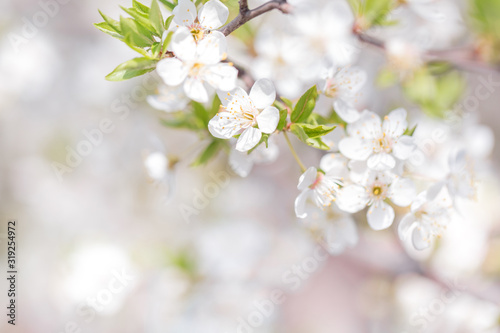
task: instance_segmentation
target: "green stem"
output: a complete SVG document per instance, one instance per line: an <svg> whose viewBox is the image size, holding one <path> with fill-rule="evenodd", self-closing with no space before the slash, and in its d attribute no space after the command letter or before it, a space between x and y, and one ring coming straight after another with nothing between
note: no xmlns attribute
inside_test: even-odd
<svg viewBox="0 0 500 333"><path fill-rule="evenodd" d="M283 131L284 136L286 140L290 150L296 161L301 169L302 173L306 171L306 169L304 165L301 161L299 157L291 143L286 131Z"/></svg>

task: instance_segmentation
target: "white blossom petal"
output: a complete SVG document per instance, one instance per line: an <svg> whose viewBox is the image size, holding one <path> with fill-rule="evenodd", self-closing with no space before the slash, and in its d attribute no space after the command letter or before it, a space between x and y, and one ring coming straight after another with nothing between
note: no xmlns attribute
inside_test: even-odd
<svg viewBox="0 0 500 333"><path fill-rule="evenodd" d="M430 234L427 228L423 227L417 227L413 229L412 236L412 243L416 250L423 250L431 246L430 238Z"/></svg>
<svg viewBox="0 0 500 333"><path fill-rule="evenodd" d="M227 42L225 36L221 33L216 30L198 42L196 50L197 57L201 63L208 65L213 65L219 63L227 51Z"/></svg>
<svg viewBox="0 0 500 333"><path fill-rule="evenodd" d="M370 141L366 140L356 137L348 137L343 139L339 143L339 149L341 153L345 156L350 159L357 160L365 160L373 153L373 148Z"/></svg>
<svg viewBox="0 0 500 333"><path fill-rule="evenodd" d="M252 169L254 164L251 156L246 153L243 153L236 150L231 150L229 157L229 164L231 168L235 173L241 177L247 177Z"/></svg>
<svg viewBox="0 0 500 333"><path fill-rule="evenodd" d="M238 73L237 69L229 64L225 63L220 63L215 65L209 66L204 72L202 76L203 80L209 84L216 89L222 92L233 90L235 87ZM220 99L226 102L227 93ZM218 96L224 95L223 93Z"/></svg>
<svg viewBox="0 0 500 333"><path fill-rule="evenodd" d="M198 16L199 21L201 25L207 29L213 30L218 28L222 26L227 20L229 15L229 11L227 7L218 0L209 0L200 10Z"/></svg>
<svg viewBox="0 0 500 333"><path fill-rule="evenodd" d="M177 25L181 26L185 26L193 24L197 16L197 11L195 6L193 2L189 0L179 0L178 5L173 9L172 13L174 16L173 20Z"/></svg>
<svg viewBox="0 0 500 333"><path fill-rule="evenodd" d="M398 226L398 235L400 239L400 240L405 241L405 240L410 229L413 224L416 220L415 216L411 213L407 213L401 220Z"/></svg>
<svg viewBox="0 0 500 333"><path fill-rule="evenodd" d="M361 113L360 119L353 123L348 125L347 130L348 134L359 138L370 139L378 139L382 136L382 132L381 121L379 116L373 112L365 110Z"/></svg>
<svg viewBox="0 0 500 333"><path fill-rule="evenodd" d="M251 89L249 96L254 104L258 109L263 109L273 104L276 98L276 91L274 86L272 82L268 79L260 79L256 81Z"/></svg>
<svg viewBox="0 0 500 333"><path fill-rule="evenodd" d="M188 77L184 83L184 91L186 95L187 96L193 100L202 103L208 102L208 93L201 80L196 78L190 77Z"/></svg>
<svg viewBox="0 0 500 333"><path fill-rule="evenodd" d="M374 170L379 171L389 170L394 168L396 164L396 161L392 155L385 153L377 153L369 157L367 161L367 165L370 169Z"/></svg>
<svg viewBox="0 0 500 333"><path fill-rule="evenodd" d="M214 137L224 139L229 139L240 132L240 127L233 123L231 114L227 112L220 112L209 121L208 127L209 131Z"/></svg>
<svg viewBox="0 0 500 333"><path fill-rule="evenodd" d="M197 48L196 43L191 33L187 27L181 27L174 32L174 33L170 44L175 55L178 58L185 62L190 62L195 60L196 56Z"/></svg>
<svg viewBox="0 0 500 333"><path fill-rule="evenodd" d="M339 178L347 176L347 166L348 160L340 154L335 154L331 153L326 155L322 157L320 163L320 167L324 172L332 175L336 175Z"/></svg>
<svg viewBox="0 0 500 333"><path fill-rule="evenodd" d="M337 197L336 204L340 209L349 213L355 213L361 210L365 207L368 202L368 195L366 190L363 186L352 184L344 187L337 192Z"/></svg>
<svg viewBox="0 0 500 333"><path fill-rule="evenodd" d="M392 148L392 154L397 158L401 160L405 160L409 158L415 150L416 146L413 138L409 136L404 135L400 137L399 138Z"/></svg>
<svg viewBox="0 0 500 333"><path fill-rule="evenodd" d="M416 189L415 185L411 179L405 178L396 178L390 186L388 196L394 204L401 207L405 207L410 205L414 199L416 195Z"/></svg>
<svg viewBox="0 0 500 333"><path fill-rule="evenodd" d="M306 189L299 194L295 200L294 206L296 215L299 218L303 218L307 217L306 205L312 191L308 189Z"/></svg>
<svg viewBox="0 0 500 333"><path fill-rule="evenodd" d="M339 116L343 120L347 123L352 123L359 120L361 116L361 113L350 103L343 99L337 99L333 102L333 106L335 110L335 111Z"/></svg>
<svg viewBox="0 0 500 333"><path fill-rule="evenodd" d="M315 182L317 177L317 169L314 167L310 167L300 176L299 181L297 188L300 190L305 190Z"/></svg>
<svg viewBox="0 0 500 333"><path fill-rule="evenodd" d="M389 205L382 201L375 201L372 205L368 211L367 216L368 223L373 230L382 230L387 228L391 226L394 220L395 214L393 208Z"/></svg>
<svg viewBox="0 0 500 333"><path fill-rule="evenodd" d="M399 109L394 110L387 115L384 119L383 126L383 131L388 137L396 138L402 135L405 131L408 125L406 120L407 114L406 110L402 108L397 108Z"/></svg>
<svg viewBox="0 0 500 333"><path fill-rule="evenodd" d="M264 133L268 134L273 133L276 129L277 125L279 121L279 112L277 108L273 106L267 106L256 118L259 129Z"/></svg>
<svg viewBox="0 0 500 333"><path fill-rule="evenodd" d="M171 58L167 58L158 62L156 70L157 70L158 74L163 80L166 84L172 86L176 86L182 83L186 78L188 74L188 69L184 65L179 59Z"/></svg>
<svg viewBox="0 0 500 333"><path fill-rule="evenodd" d="M250 127L246 129L242 132L242 133L238 139L236 146L236 150L240 151L241 152L245 152L249 150L254 147L260 140L262 136L262 132L258 129L256 128Z"/></svg>

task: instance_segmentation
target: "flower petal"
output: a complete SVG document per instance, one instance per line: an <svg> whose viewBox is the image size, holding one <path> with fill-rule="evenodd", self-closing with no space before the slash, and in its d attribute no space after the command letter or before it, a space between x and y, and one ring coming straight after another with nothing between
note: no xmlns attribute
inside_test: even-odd
<svg viewBox="0 0 500 333"><path fill-rule="evenodd" d="M208 93L201 80L192 77L188 77L185 82L184 85L184 91L186 95L187 96L193 100L202 103L204 103L208 101Z"/></svg>
<svg viewBox="0 0 500 333"><path fill-rule="evenodd" d="M357 160L365 160L373 153L373 148L369 141L356 137L348 137L343 139L339 143L339 151L345 156L350 159Z"/></svg>
<svg viewBox="0 0 500 333"><path fill-rule="evenodd" d="M406 238L411 226L413 225L416 220L415 216L411 213L407 213L401 220L398 226L398 235L401 241L404 241Z"/></svg>
<svg viewBox="0 0 500 333"><path fill-rule="evenodd" d="M339 99L334 100L333 106L335 110L336 113L347 123L352 123L359 120L361 116L361 113L350 103L343 99Z"/></svg>
<svg viewBox="0 0 500 333"><path fill-rule="evenodd" d="M258 79L255 83L251 89L249 96L254 104L258 109L263 109L273 104L276 98L276 91L274 86L272 82L268 79Z"/></svg>
<svg viewBox="0 0 500 333"><path fill-rule="evenodd" d="M388 196L394 204L401 207L405 207L410 205L414 199L416 195L416 189L415 185L411 179L405 178L396 178L390 186Z"/></svg>
<svg viewBox="0 0 500 333"><path fill-rule="evenodd" d="M254 164L251 158L247 153L243 153L236 150L231 150L229 157L229 164L232 170L241 177L247 177L252 169Z"/></svg>
<svg viewBox="0 0 500 333"><path fill-rule="evenodd" d="M216 30L198 42L196 50L197 58L199 62L204 64L211 65L219 63L227 51L227 42L225 36L221 33Z"/></svg>
<svg viewBox="0 0 500 333"><path fill-rule="evenodd" d="M185 62L190 62L195 60L196 56L196 52L197 48L196 43L191 33L187 27L181 27L175 31L172 37L171 44L172 49L176 56L178 58Z"/></svg>
<svg viewBox="0 0 500 333"><path fill-rule="evenodd" d="M183 82L186 78L188 74L188 70L179 59L171 58L167 58L158 62L156 70L157 70L158 74L163 80L167 85L174 86L178 85Z"/></svg>
<svg viewBox="0 0 500 333"><path fill-rule="evenodd" d="M279 112L277 108L273 106L267 106L256 118L259 129L264 133L268 134L273 133L276 129L280 117Z"/></svg>
<svg viewBox="0 0 500 333"><path fill-rule="evenodd" d="M306 206L307 200L308 200L311 193L312 193L310 189L306 189L299 194L295 200L294 206L296 215L299 218L303 218L307 217Z"/></svg>
<svg viewBox="0 0 500 333"><path fill-rule="evenodd" d="M197 11L195 6L193 2L189 0L179 0L178 5L173 9L172 13L174 16L173 20L177 25L181 26L185 26L190 25L194 22L197 15Z"/></svg>
<svg viewBox="0 0 500 333"><path fill-rule="evenodd" d="M299 181L297 188L300 190L305 190L315 182L317 177L317 169L314 167L310 167L300 176Z"/></svg>
<svg viewBox="0 0 500 333"><path fill-rule="evenodd" d="M392 155L385 153L377 153L379 154L374 154L368 158L367 162L367 166L371 169L373 170L380 171L389 170L394 168L396 164L396 161Z"/></svg>
<svg viewBox="0 0 500 333"><path fill-rule="evenodd" d="M395 157L401 160L405 160L409 158L415 150L416 146L414 143L414 139L410 136L402 135L393 146L393 151L392 152Z"/></svg>
<svg viewBox="0 0 500 333"><path fill-rule="evenodd" d="M222 26L227 20L229 15L229 11L227 7L218 0L209 0L200 10L198 16L199 21L201 25L207 29L213 30L218 28Z"/></svg>
<svg viewBox="0 0 500 333"><path fill-rule="evenodd" d="M397 108L399 109L394 110L387 115L384 119L383 126L383 132L388 136L392 138L396 138L402 135L406 129L408 125L406 120L407 114L406 110L402 108Z"/></svg>
<svg viewBox="0 0 500 333"><path fill-rule="evenodd" d="M391 226L394 220L395 214L393 208L389 205L382 201L375 201L372 205L368 211L367 216L368 223L373 230L382 230L387 228Z"/></svg>
<svg viewBox="0 0 500 333"><path fill-rule="evenodd" d="M427 228L419 227L417 227L413 229L412 236L412 243L416 250L423 250L429 247L430 247L431 243L430 238L430 234Z"/></svg>
<svg viewBox="0 0 500 333"><path fill-rule="evenodd" d="M238 139L236 146L236 150L240 151L241 152L245 152L249 150L254 147L260 140L262 136L262 132L258 129L256 128L250 127L246 129L242 132L242 133Z"/></svg>
<svg viewBox="0 0 500 333"><path fill-rule="evenodd" d="M357 212L361 210L365 207L368 202L368 195L366 190L363 186L352 184L344 187L337 192L337 196L336 203L340 209L349 213L353 213Z"/></svg>
<svg viewBox="0 0 500 333"><path fill-rule="evenodd" d="M237 69L230 65L226 63L221 63L214 65L210 66L203 72L202 79L216 89L222 92L233 90L235 87L238 73ZM220 99L225 101L228 96L227 95Z"/></svg>
<svg viewBox="0 0 500 333"><path fill-rule="evenodd" d="M209 131L214 137L224 139L229 139L240 132L240 128L238 124L234 122L231 114L227 112L220 112L209 121L208 127Z"/></svg>
<svg viewBox="0 0 500 333"><path fill-rule="evenodd" d="M359 138L370 139L379 139L382 135L382 130L380 117L375 113L370 111L364 110L361 114L359 120L353 123L348 125L347 130L348 134Z"/></svg>
<svg viewBox="0 0 500 333"><path fill-rule="evenodd" d="M338 178L347 176L347 171L348 173L347 166L348 160L340 154L335 154L331 153L326 155L322 157L320 163L320 167L325 173L337 176Z"/></svg>

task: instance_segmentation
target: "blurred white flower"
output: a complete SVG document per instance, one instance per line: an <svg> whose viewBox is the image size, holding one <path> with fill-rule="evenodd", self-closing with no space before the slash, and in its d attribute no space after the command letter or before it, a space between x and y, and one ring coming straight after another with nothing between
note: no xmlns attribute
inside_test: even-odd
<svg viewBox="0 0 500 333"><path fill-rule="evenodd" d="M145 158L144 162L144 166L147 174L150 179L158 186L164 189L165 195L164 201L168 200L172 197L174 190L175 181L173 170L174 161L170 161L164 153L159 151L151 153Z"/></svg>
<svg viewBox="0 0 500 333"><path fill-rule="evenodd" d="M348 125L347 130L349 137L342 139L339 144L339 149L342 154L351 159L363 161L367 159L367 164L370 169L381 171L392 169L396 166L396 158L400 160L405 160L409 158L415 147L413 138L403 134L407 128L406 114L406 110L400 108L393 111L384 117L383 123L378 115L372 112L365 110L358 121Z"/></svg>
<svg viewBox="0 0 500 333"><path fill-rule="evenodd" d="M229 157L229 164L232 170L241 177L247 177L255 164L266 164L274 162L277 158L279 154L279 148L278 148L271 136L268 141L268 147L263 143L253 151L249 154L246 152L242 152L235 150L231 150Z"/></svg>
<svg viewBox="0 0 500 333"><path fill-rule="evenodd" d="M158 62L157 67L158 73L165 83L170 86L176 86L182 84L185 94L190 98L198 102L207 102L209 95L206 84L216 89L227 91L232 90L235 86L237 75L237 71L230 63L220 63L223 57L220 52L221 49L225 49L225 38L220 38L213 34L211 34L197 43L193 39L189 30L185 27L181 27L173 34L171 45L176 58L166 58Z"/></svg>
<svg viewBox="0 0 500 333"><path fill-rule="evenodd" d="M338 191L337 198L337 204L339 208L347 212L352 213L358 212L367 206L371 207L367 213L367 219L371 228L375 230L382 230L387 228L392 225L395 216L394 209L388 204L383 201L389 198L395 205L403 207L410 205L416 194L415 185L410 179L404 178L385 172L368 171L362 184L351 184L344 187Z"/></svg>
<svg viewBox="0 0 500 333"><path fill-rule="evenodd" d="M242 134L238 138L235 149L241 152L246 152L255 146L260 140L263 133L271 134L275 131L279 120L279 112L277 108L271 105L275 102L276 94L275 89L271 81L266 79L261 79L256 82L252 88L249 95L242 89L238 87L234 91L226 93L230 98L220 95L224 110L220 112L210 120L208 127L211 134L215 137L225 139L229 139L238 134Z"/></svg>
<svg viewBox="0 0 500 333"><path fill-rule="evenodd" d="M416 45L412 43L402 39L396 38L392 38L387 41L385 45L387 57L390 64L392 66L399 72L400 72L400 76L404 77L411 74L414 70L418 69L422 65L421 52L420 48Z"/></svg>
<svg viewBox="0 0 500 333"><path fill-rule="evenodd" d="M367 77L365 71L357 67L346 67L340 68L330 67L332 68L325 69L322 75L319 87L320 89L326 96L334 99L333 104L335 111L345 122L350 123L357 121L360 117L360 112L355 108L354 104L357 100L359 92L365 83Z"/></svg>
<svg viewBox="0 0 500 333"><path fill-rule="evenodd" d="M188 105L189 101L185 94L182 86L172 87L163 84L158 87L158 93L155 95L151 95L147 97L147 101L153 108L167 112L173 112L182 110Z"/></svg>
<svg viewBox="0 0 500 333"><path fill-rule="evenodd" d="M446 190L442 190L431 201L427 192L423 192L419 194L411 206L411 212L405 215L402 219L399 225L398 230L399 237L404 242L410 233L413 247L418 250L422 250L429 247L434 237L440 237L450 222L451 201Z"/></svg>

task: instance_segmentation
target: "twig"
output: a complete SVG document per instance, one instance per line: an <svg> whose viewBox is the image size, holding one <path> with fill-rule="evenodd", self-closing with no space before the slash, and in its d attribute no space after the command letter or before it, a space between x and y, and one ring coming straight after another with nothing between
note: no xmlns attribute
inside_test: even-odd
<svg viewBox="0 0 500 333"><path fill-rule="evenodd" d="M500 67L491 65L479 60L475 51L469 48L459 48L461 49L445 50L432 50L425 52L422 56L424 61L445 61L450 63L457 68L469 71L483 73L490 73L493 71L500 72ZM382 40L368 35L364 33L355 31L359 40L364 43L375 47L382 50L386 50L385 44Z"/></svg>
<svg viewBox="0 0 500 333"><path fill-rule="evenodd" d="M286 0L273 0L266 3L254 9L250 10L248 6L247 0L240 0L239 2L240 8L238 16L225 26L218 30L227 36L231 33L250 20L256 17L274 9L277 9L286 14L291 12L292 6L288 4Z"/></svg>

